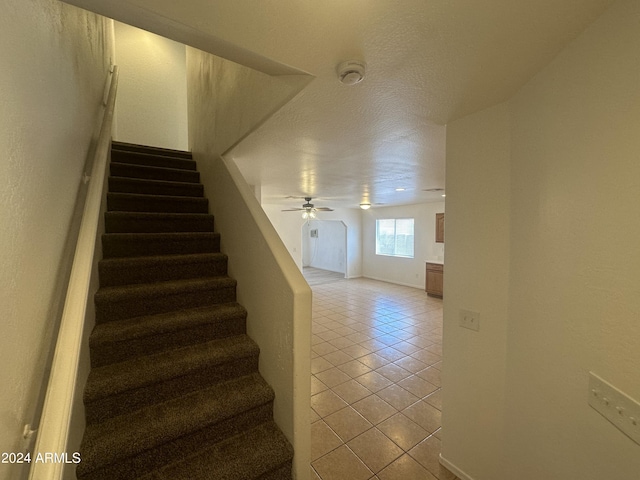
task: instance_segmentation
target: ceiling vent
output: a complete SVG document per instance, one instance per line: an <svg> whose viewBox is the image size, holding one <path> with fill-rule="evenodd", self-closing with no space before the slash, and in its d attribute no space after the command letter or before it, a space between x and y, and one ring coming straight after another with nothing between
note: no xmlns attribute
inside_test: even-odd
<svg viewBox="0 0 640 480"><path fill-rule="evenodd" d="M361 82L364 78L366 64L361 61L346 61L337 66L338 77L341 83L350 86Z"/></svg>

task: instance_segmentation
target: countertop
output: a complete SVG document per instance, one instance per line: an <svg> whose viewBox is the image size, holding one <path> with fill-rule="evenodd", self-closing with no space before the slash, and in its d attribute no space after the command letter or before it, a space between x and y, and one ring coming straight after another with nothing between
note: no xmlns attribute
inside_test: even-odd
<svg viewBox="0 0 640 480"><path fill-rule="evenodd" d="M428 259L427 258L426 263L430 263L435 264L444 265L444 261L443 260L435 259Z"/></svg>

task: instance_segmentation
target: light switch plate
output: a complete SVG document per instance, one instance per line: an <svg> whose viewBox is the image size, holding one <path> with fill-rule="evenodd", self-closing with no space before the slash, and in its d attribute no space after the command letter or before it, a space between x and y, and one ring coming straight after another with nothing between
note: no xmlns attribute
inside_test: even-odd
<svg viewBox="0 0 640 480"><path fill-rule="evenodd" d="M624 433L637 443L640 444L640 403L619 390L592 372L590 372L589 385L589 405L597 411Z"/></svg>
<svg viewBox="0 0 640 480"><path fill-rule="evenodd" d="M460 310L459 325L462 327L470 329L475 331L479 331L479 321L480 313L468 310L462 309Z"/></svg>

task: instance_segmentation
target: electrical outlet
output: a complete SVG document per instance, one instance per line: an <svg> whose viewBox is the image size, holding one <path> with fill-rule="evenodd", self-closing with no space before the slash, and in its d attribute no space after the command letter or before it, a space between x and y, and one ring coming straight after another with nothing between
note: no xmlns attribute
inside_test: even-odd
<svg viewBox="0 0 640 480"><path fill-rule="evenodd" d="M588 404L635 442L640 444L640 403L619 390L592 372L590 372L589 383L589 397Z"/></svg>
<svg viewBox="0 0 640 480"><path fill-rule="evenodd" d="M479 331L479 321L480 313L468 310L462 309L460 310L459 325L462 327L475 331Z"/></svg>

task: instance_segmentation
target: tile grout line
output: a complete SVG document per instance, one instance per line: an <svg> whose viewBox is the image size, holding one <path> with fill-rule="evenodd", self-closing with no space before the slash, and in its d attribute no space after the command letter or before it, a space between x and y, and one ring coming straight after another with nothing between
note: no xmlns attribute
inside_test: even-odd
<svg viewBox="0 0 640 480"><path fill-rule="evenodd" d="M420 290L408 287L400 287L372 280L358 279L340 282L338 287L329 283L312 286L314 297L312 330L313 334L312 364L318 365L320 359L327 363L320 367L313 367L312 379L321 383L313 386L312 397L329 392L339 400L339 404L317 412L318 405L312 410L313 424L321 421L337 439L334 446L325 450L315 458L317 452L313 452L312 473L323 480L334 480L328 469L325 478L317 467L322 464L321 460L331 455L335 456L342 446L373 475L362 472L359 478L386 478L377 476L390 468L405 468L408 461L398 462L406 456L414 462L410 467L424 472L425 478L456 479L450 472L443 473L438 464L433 465L433 458L420 461L419 446L431 440L439 446L440 385L439 380L441 359L442 301L433 299ZM372 430L381 433L384 438L400 450L397 455L377 467L376 472L367 465L367 458L362 458L348 444ZM326 418L341 412L346 415L352 411L368 425L340 436L341 427L329 425ZM377 398L392 410L388 415L376 422L353 406L357 403L370 398ZM346 386L343 393L333 390L350 382L357 382L349 386L361 385L367 393L351 395ZM392 387L400 387L393 391L405 400L392 403L378 393ZM428 427L420 409L430 413L437 412L436 418ZM364 373L340 369L345 364L352 364L353 368L363 365L368 371ZM403 429L417 436L406 443L403 438ZM370 364L359 360L369 356ZM333 345L342 338L341 346ZM355 398L351 403L346 397Z"/></svg>

